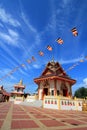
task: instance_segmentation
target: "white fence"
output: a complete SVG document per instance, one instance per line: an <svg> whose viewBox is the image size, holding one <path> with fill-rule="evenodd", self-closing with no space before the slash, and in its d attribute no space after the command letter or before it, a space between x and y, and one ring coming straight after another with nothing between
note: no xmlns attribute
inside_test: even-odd
<svg viewBox="0 0 87 130"><path fill-rule="evenodd" d="M58 99L54 97L50 97L52 98L48 98L44 99L43 107L46 108L60 109L59 108L58 103Z"/></svg>
<svg viewBox="0 0 87 130"><path fill-rule="evenodd" d="M33 95L35 96L27 96L26 101L27 102L33 102L37 100L38 99L37 95Z"/></svg>
<svg viewBox="0 0 87 130"><path fill-rule="evenodd" d="M61 97L47 96L45 96L43 103L43 107L45 108L49 108L63 110L75 110L82 111L82 106L83 100L81 99L74 99Z"/></svg>
<svg viewBox="0 0 87 130"><path fill-rule="evenodd" d="M14 104L21 104L19 103L23 102L23 97L16 97L14 101Z"/></svg>
<svg viewBox="0 0 87 130"><path fill-rule="evenodd" d="M13 101L15 105L16 104L20 104L20 103L25 101L28 102L33 102L37 100L38 98L38 96L36 95L32 96L27 96L26 100L24 97L17 97L13 98L15 97L10 97L9 101Z"/></svg>

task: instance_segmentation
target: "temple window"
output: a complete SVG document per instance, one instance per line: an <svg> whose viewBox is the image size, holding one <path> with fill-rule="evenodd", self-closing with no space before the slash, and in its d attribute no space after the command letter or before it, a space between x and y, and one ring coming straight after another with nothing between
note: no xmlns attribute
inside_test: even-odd
<svg viewBox="0 0 87 130"><path fill-rule="evenodd" d="M18 88L17 91L18 92L21 90Z"/></svg>
<svg viewBox="0 0 87 130"><path fill-rule="evenodd" d="M52 96L54 96L54 90L52 90L51 93Z"/></svg>
<svg viewBox="0 0 87 130"><path fill-rule="evenodd" d="M58 89L57 91L57 95L59 95L60 94Z"/></svg>

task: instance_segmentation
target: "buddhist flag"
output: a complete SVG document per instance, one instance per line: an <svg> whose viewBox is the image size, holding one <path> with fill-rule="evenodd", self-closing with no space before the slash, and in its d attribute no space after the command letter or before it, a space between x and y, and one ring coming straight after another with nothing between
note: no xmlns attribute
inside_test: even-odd
<svg viewBox="0 0 87 130"><path fill-rule="evenodd" d="M54 49L49 45L48 44L47 48L50 52L51 51Z"/></svg>
<svg viewBox="0 0 87 130"><path fill-rule="evenodd" d="M77 27L75 27L71 29L72 33L74 36L78 36L78 32L76 28Z"/></svg>
<svg viewBox="0 0 87 130"><path fill-rule="evenodd" d="M41 51L39 51L39 55L42 56L45 54Z"/></svg>
<svg viewBox="0 0 87 130"><path fill-rule="evenodd" d="M78 61L77 63L72 66L74 67L76 66L79 65Z"/></svg>
<svg viewBox="0 0 87 130"><path fill-rule="evenodd" d="M83 58L82 60L81 58L80 62L84 62Z"/></svg>
<svg viewBox="0 0 87 130"><path fill-rule="evenodd" d="M15 72L13 70L9 72L9 74L13 74Z"/></svg>
<svg viewBox="0 0 87 130"><path fill-rule="evenodd" d="M32 55L32 60L35 61L36 61L35 57L33 56Z"/></svg>
<svg viewBox="0 0 87 130"><path fill-rule="evenodd" d="M87 60L87 56L85 56L86 61Z"/></svg>
<svg viewBox="0 0 87 130"><path fill-rule="evenodd" d="M59 44L63 44L63 39L59 38L55 41L58 42Z"/></svg>
<svg viewBox="0 0 87 130"><path fill-rule="evenodd" d="M25 64L21 64L22 67L25 67Z"/></svg>
<svg viewBox="0 0 87 130"><path fill-rule="evenodd" d="M31 60L28 59L27 62L30 63L31 63Z"/></svg>
<svg viewBox="0 0 87 130"><path fill-rule="evenodd" d="M74 68L74 66L71 66L71 68L70 66L68 70L70 70Z"/></svg>

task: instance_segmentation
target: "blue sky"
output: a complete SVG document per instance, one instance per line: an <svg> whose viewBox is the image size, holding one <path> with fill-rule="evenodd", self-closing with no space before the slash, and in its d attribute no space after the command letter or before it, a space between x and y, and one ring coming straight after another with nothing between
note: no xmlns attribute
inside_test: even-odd
<svg viewBox="0 0 87 130"><path fill-rule="evenodd" d="M33 79L41 75L47 63L52 60L53 55L54 56L54 60L59 62L70 77L77 80L77 83L72 87L73 93L77 89L82 86L86 86L87 84L87 71L86 73L87 67L87 62L86 60L75 67L69 71L67 71L69 67L70 67L77 63L82 59L84 59L87 55L87 19L86 15L87 11L87 1L85 0L12 0L0 0L0 85L3 85L4 87L7 91L11 91L13 88L14 84L18 83L20 79L22 79L24 84L26 87L25 92L29 92L31 93L35 92L37 86L34 82ZM78 36L76 37L73 36L71 30L74 27L76 27L78 31ZM60 45L55 41L58 37L62 38L64 42L64 44ZM49 45L53 47L53 51L51 52L46 49L47 45ZM27 61L29 58L31 61L33 55L34 56L36 60L29 64ZM44 56L42 58L38 53L40 50L44 52ZM17 67L19 68L16 70L11 74L9 74L10 72L16 68ZM21 64L23 64L26 66L21 66Z"/></svg>

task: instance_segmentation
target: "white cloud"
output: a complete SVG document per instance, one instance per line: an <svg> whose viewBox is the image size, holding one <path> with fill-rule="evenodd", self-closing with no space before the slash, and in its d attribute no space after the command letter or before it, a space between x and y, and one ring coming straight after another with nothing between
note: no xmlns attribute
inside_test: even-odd
<svg viewBox="0 0 87 130"><path fill-rule="evenodd" d="M11 14L7 13L7 12L4 8L0 8L0 19L2 22L7 23L15 27L20 26L20 25L19 21L13 18Z"/></svg>
<svg viewBox="0 0 87 130"><path fill-rule="evenodd" d="M21 68L20 66L19 70L20 74L21 74L28 77L29 76L27 72L26 73L27 69L26 67Z"/></svg>
<svg viewBox="0 0 87 130"><path fill-rule="evenodd" d="M10 36L15 37L19 37L18 33L14 31L11 29L8 30L8 31L10 35Z"/></svg>
<svg viewBox="0 0 87 130"><path fill-rule="evenodd" d="M62 0L63 3L62 6L66 6L72 1L68 0Z"/></svg>
<svg viewBox="0 0 87 130"><path fill-rule="evenodd" d="M49 20L46 26L44 31L42 32L45 33L47 31L53 30L50 32L53 32L53 36L55 34L56 37L56 33L58 29L61 33L64 29L65 25L65 20L64 22L65 16L64 18L62 14L60 17L60 14L63 13L64 15L65 11L64 13L63 8L65 5L65 1L62 2L62 6L59 6L57 10L55 9L55 5L54 1L51 1L51 9L52 13L50 18L49 19Z"/></svg>
<svg viewBox="0 0 87 130"><path fill-rule="evenodd" d="M0 76L2 76L6 74L12 70L5 68L7 69L0 70Z"/></svg>
<svg viewBox="0 0 87 130"><path fill-rule="evenodd" d="M37 69L39 69L41 66L37 64L34 64L33 67Z"/></svg>
<svg viewBox="0 0 87 130"><path fill-rule="evenodd" d="M82 87L86 87L87 89L87 78L85 78L81 81L83 82L78 83L78 79L77 78L77 82L73 87L73 91L76 91L78 88Z"/></svg>
<svg viewBox="0 0 87 130"><path fill-rule="evenodd" d="M2 23L0 23L0 27L4 27Z"/></svg>
<svg viewBox="0 0 87 130"><path fill-rule="evenodd" d="M30 30L32 34L33 32L33 34L35 38L34 37L35 44L37 44L38 45L41 41L40 35L35 27L31 24L29 20L23 12L21 12L22 18L22 19L27 26L29 30L29 32ZM33 47L34 46L30 47L33 48Z"/></svg>
<svg viewBox="0 0 87 130"><path fill-rule="evenodd" d="M33 33L37 33L37 30L30 24L29 19L28 21L24 13L22 11L21 15L22 13L22 18L25 23L28 27Z"/></svg>
<svg viewBox="0 0 87 130"><path fill-rule="evenodd" d="M6 81L5 83L5 80L2 84L4 88L7 92L12 92L10 91L14 90L14 83L10 81Z"/></svg>
<svg viewBox="0 0 87 130"><path fill-rule="evenodd" d="M16 59L16 55L13 55L13 51L12 53L11 49L9 49L9 47L5 44L2 42L0 42L0 46L2 47L4 51L8 53L10 55L10 59L9 57L6 57L8 56L3 54L5 53L1 54L1 56L4 62L5 61L6 61L6 65L13 67L11 66L15 67L19 65L17 64L20 64L20 61L17 57ZM14 61L15 61L15 62L14 63Z"/></svg>
<svg viewBox="0 0 87 130"><path fill-rule="evenodd" d="M6 33L0 32L0 36L6 43L14 46L18 46L18 43L19 37L18 33L10 29L8 29L8 33Z"/></svg>
<svg viewBox="0 0 87 130"><path fill-rule="evenodd" d="M11 69L6 68L2 70L0 70L0 82L2 82L10 76L10 80L15 80L16 79L11 73L10 75Z"/></svg>
<svg viewBox="0 0 87 130"><path fill-rule="evenodd" d="M0 37L1 37L5 40L9 42L12 42L12 40L10 36L4 33L0 32Z"/></svg>
<svg viewBox="0 0 87 130"><path fill-rule="evenodd" d="M65 60L61 59L58 61L62 64L63 64L76 63L78 62L82 59L84 59L84 56L80 56L82 57L79 57L75 59L69 60Z"/></svg>
<svg viewBox="0 0 87 130"><path fill-rule="evenodd" d="M84 85L86 85L87 87L87 78L84 78L83 81Z"/></svg>
<svg viewBox="0 0 87 130"><path fill-rule="evenodd" d="M84 59L84 58L83 54L82 56L74 59L68 60L60 59L59 61L57 60L55 58L55 61L57 61L61 64L63 65L64 64L68 64L72 63L78 65L79 65L80 62L78 62L82 59ZM44 63L46 65L48 61L48 58L46 62L46 60L41 62L40 64L33 64L33 67L37 69L41 68L41 67Z"/></svg>
<svg viewBox="0 0 87 130"><path fill-rule="evenodd" d="M52 16L50 19L48 24L46 28L49 29L56 30L56 23L57 25L56 17L56 13L57 12L53 11Z"/></svg>
<svg viewBox="0 0 87 130"><path fill-rule="evenodd" d="M14 72L18 73L19 77L20 75L28 77L30 76L26 73L28 72L25 72L20 66L20 68L14 71L13 70L15 69L9 69L7 68L0 70L0 82L2 82L3 83L5 79L7 83L8 80L9 82L17 79L16 78L13 74L16 73ZM11 72L12 72L12 73L11 74ZM19 72L20 72L20 73L19 74Z"/></svg>
<svg viewBox="0 0 87 130"><path fill-rule="evenodd" d="M24 57L27 57L25 56L33 52L31 51L35 49L36 49L36 45L39 45L41 42L41 35L33 25L33 24L30 23L29 18L29 16L28 18L22 10L21 12L21 17L24 23L24 26L28 28L27 29L28 33L27 31L28 35L29 35L33 37L32 40L31 46L27 47L26 45L27 51L27 53L26 51ZM25 29L24 27L24 31L22 27L22 32L23 30L25 34ZM29 41L28 40L28 42L29 42ZM22 45L23 45L23 44L22 43Z"/></svg>

